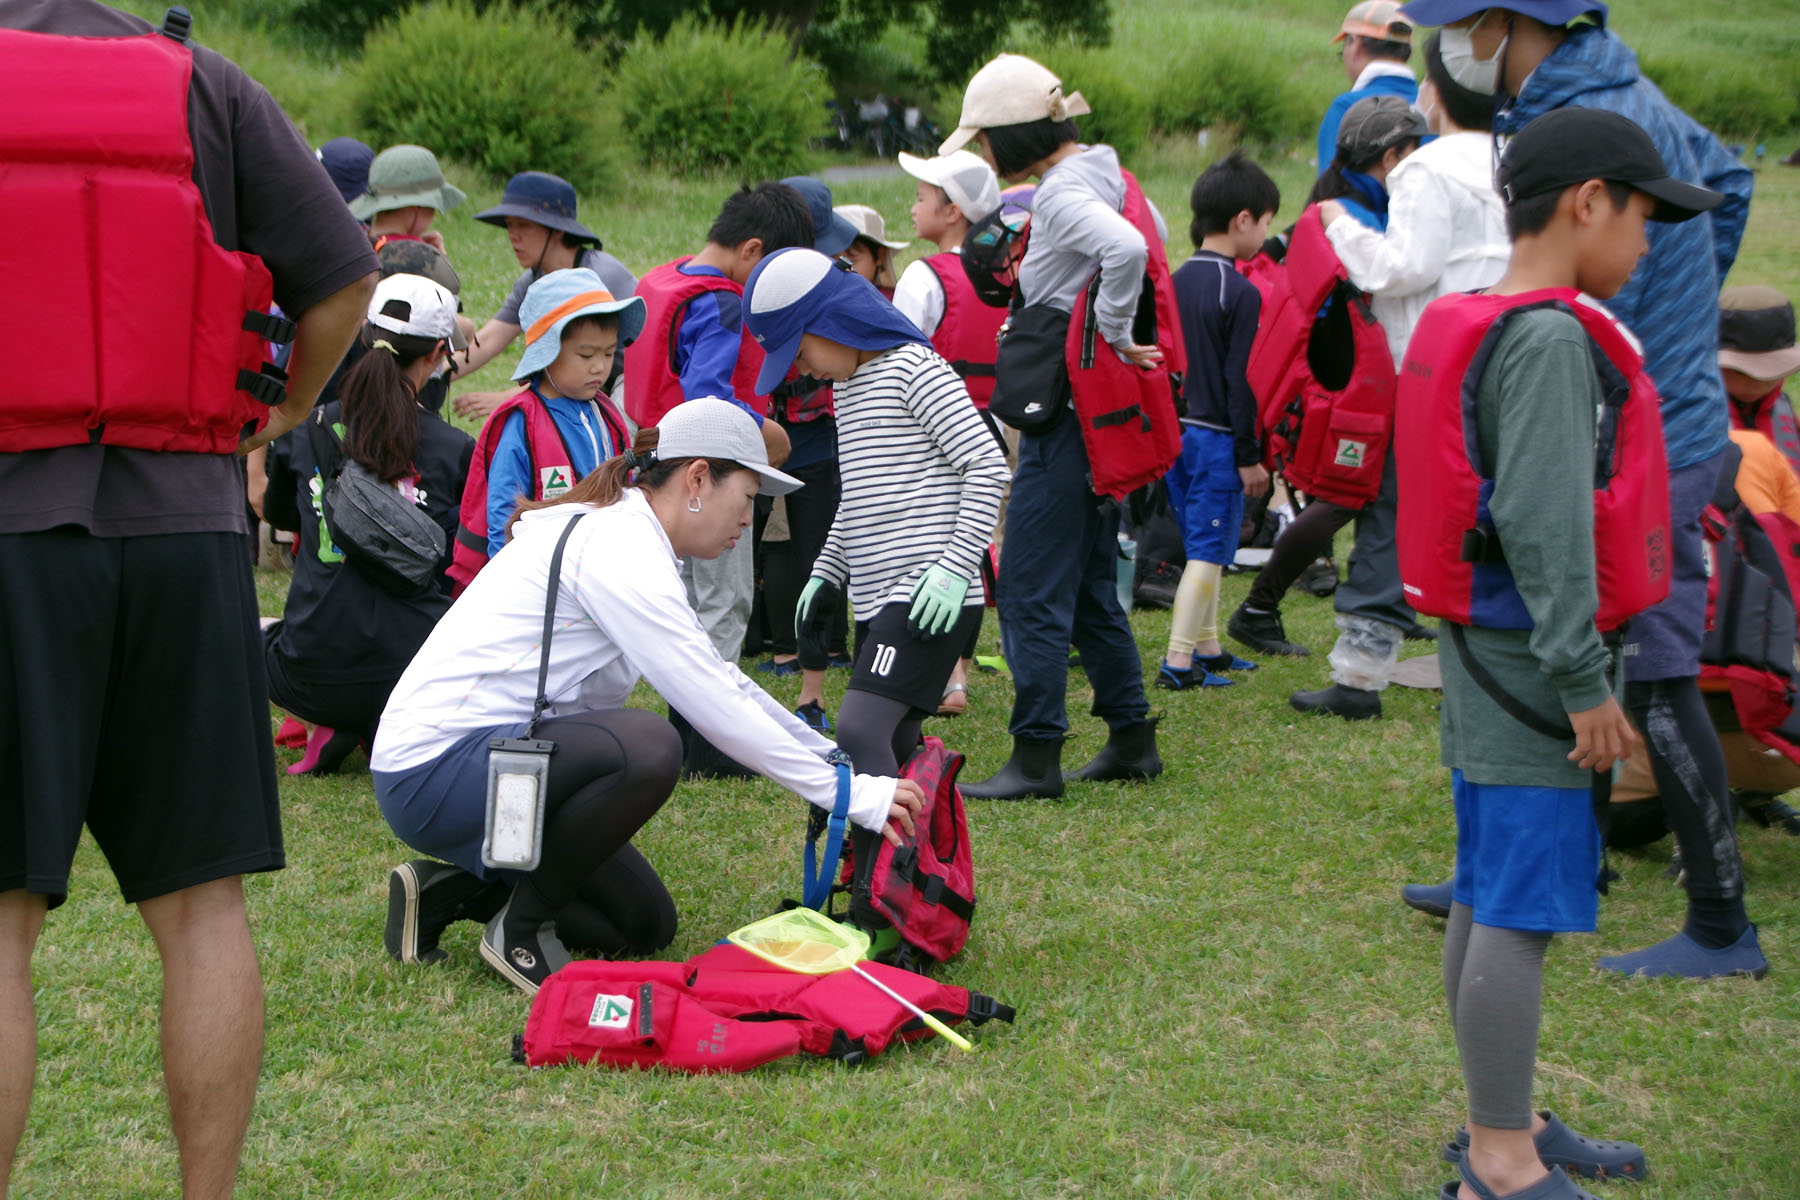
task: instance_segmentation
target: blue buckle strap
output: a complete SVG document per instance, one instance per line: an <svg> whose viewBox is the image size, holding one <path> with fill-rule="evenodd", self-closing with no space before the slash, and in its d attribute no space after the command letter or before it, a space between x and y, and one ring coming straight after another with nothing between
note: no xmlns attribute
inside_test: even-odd
<svg viewBox="0 0 1800 1200"><path fill-rule="evenodd" d="M834 808L826 823L825 844L822 857L815 861L814 854L818 836L816 830L811 833L803 850L803 903L808 908L823 911L830 897L838 862L841 858L850 803L851 777L851 761L840 751L834 751L828 760L835 766L837 774L837 788Z"/></svg>

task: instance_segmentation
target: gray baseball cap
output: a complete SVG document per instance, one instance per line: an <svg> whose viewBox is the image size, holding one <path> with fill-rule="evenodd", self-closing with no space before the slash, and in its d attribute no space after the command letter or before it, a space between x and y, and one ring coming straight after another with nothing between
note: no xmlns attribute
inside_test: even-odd
<svg viewBox="0 0 1800 1200"><path fill-rule="evenodd" d="M772 496L785 495L802 486L802 481L770 467L760 430L746 409L717 397L700 397L681 403L671 410L657 423L658 441L654 454L659 461L696 457L729 460L762 476L760 494Z"/></svg>

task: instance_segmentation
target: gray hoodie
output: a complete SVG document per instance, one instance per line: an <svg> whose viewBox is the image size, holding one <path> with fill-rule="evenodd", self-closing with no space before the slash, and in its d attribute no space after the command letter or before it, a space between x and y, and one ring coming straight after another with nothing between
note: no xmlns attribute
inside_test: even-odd
<svg viewBox="0 0 1800 1200"><path fill-rule="evenodd" d="M1126 196L1116 152L1107 145L1094 145L1068 157L1045 172L1034 195L1030 241L1020 271L1020 286L1027 304L1046 304L1072 313L1076 298L1098 268L1103 280L1096 304L1098 331L1114 347L1128 346L1148 253L1144 238L1120 213ZM1152 205L1158 234L1166 240L1166 227Z"/></svg>

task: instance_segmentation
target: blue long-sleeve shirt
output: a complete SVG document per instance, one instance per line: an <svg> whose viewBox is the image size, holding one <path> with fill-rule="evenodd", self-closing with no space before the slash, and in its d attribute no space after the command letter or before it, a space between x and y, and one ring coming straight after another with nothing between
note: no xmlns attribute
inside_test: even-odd
<svg viewBox="0 0 1800 1200"><path fill-rule="evenodd" d="M508 413L488 468L487 484L488 552L490 559L506 544L508 524L521 498L536 494L527 439L527 418L523 410ZM570 486L625 448L612 446L607 427L591 403L562 398L546 398L538 393L538 398L550 414L568 450L576 478L568 481Z"/></svg>
<svg viewBox="0 0 1800 1200"><path fill-rule="evenodd" d="M1611 32L1591 27L1571 33L1531 74L1517 99L1503 109L1496 120L1496 131L1512 135L1541 114L1572 105L1618 112L1646 129L1673 177L1719 190L1727 197L1715 210L1679 224L1652 223L1648 228L1649 250L1624 288L1605 305L1644 343L1647 368L1661 395L1668 463L1672 469L1695 465L1723 451L1729 441L1726 398L1717 363L1717 293L1735 258L1748 216L1753 176L1712 134L1674 106L1654 84L1640 75L1636 55Z"/></svg>
<svg viewBox="0 0 1800 1200"><path fill-rule="evenodd" d="M683 397L688 400L709 396L728 400L751 414L760 426L763 416L733 390L733 379L743 342L742 297L737 292L713 291L699 295L689 302L677 333L675 349ZM689 263L678 268L683 274L723 276L716 268Z"/></svg>
<svg viewBox="0 0 1800 1200"><path fill-rule="evenodd" d="M1261 461L1261 446L1256 433L1257 401L1247 381L1247 364L1257 328L1262 296L1226 256L1202 249L1172 273L1172 279L1187 355L1188 368L1183 380L1182 394L1185 422L1232 434L1235 466L1249 467Z"/></svg>

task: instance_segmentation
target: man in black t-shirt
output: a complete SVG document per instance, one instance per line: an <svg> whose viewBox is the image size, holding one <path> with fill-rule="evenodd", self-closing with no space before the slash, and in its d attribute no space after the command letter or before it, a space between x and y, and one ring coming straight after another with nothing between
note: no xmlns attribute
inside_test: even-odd
<svg viewBox="0 0 1800 1200"><path fill-rule="evenodd" d="M5 1195L34 1080L35 1017L30 958L48 911L64 900L76 845L84 824L107 857L125 900L137 906L161 954L163 1069L187 1197L230 1195L261 1065L263 988L245 914L241 875L283 866L257 611L244 549L244 481L233 454L137 449L145 440L95 428L91 441L35 449L15 419L0 455L0 1047L0 1193ZM258 255L272 274L275 301L296 323L286 396L241 454L302 421L360 323L374 283L375 256L310 149L265 90L220 55L195 47L186 103L193 180L218 247ZM0 312L27 296L37 327L47 318L69 335L27 352L63 356L69 379L135 379L123 396L118 383L93 385L105 420L171 428L154 392L167 378L170 414L205 408L174 369L133 370L148 361L168 362L167 338L135 343L131 310L184 313L197 305L186 279L146 279L122 247L166 248L196 234L148 202L122 214L93 205L84 244L59 247L76 278L50 289L28 268L30 245L0 256ZM123 40L90 49L23 34L114 40L153 37L149 24L88 0L0 0L0 80L11 143L56 124L56 97L20 95L55 62L75 73L90 57L144 52ZM171 87L90 71L88 135L32 141L18 178L53 179L61 161L120 163L119 129L152 123L178 130ZM0 384L0 411L30 415L46 402ZM70 296L118 295L117 279L132 280L131 300L89 310ZM182 188L177 167L163 167L162 196ZM151 177L159 168L147 152L129 168ZM142 77L160 83L176 77L166 65ZM68 209L43 202L46 227ZM64 946L65 958L102 949Z"/></svg>

